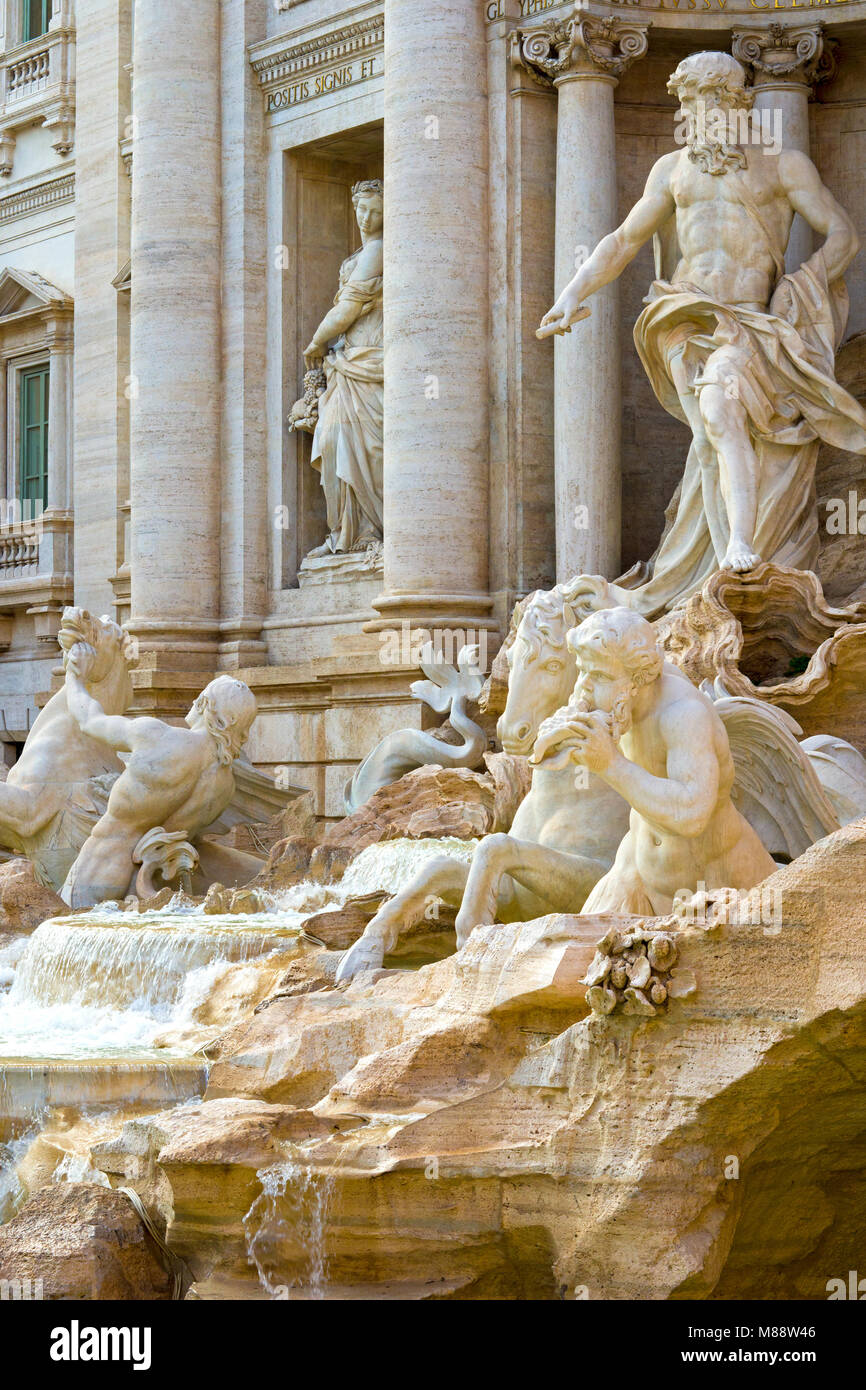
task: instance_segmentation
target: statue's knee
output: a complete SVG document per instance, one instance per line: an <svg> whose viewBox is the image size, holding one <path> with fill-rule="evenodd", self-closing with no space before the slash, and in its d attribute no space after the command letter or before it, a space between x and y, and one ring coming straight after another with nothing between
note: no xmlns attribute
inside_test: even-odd
<svg viewBox="0 0 866 1390"><path fill-rule="evenodd" d="M447 877L454 877L456 859L447 855L441 855L428 862L424 876L425 886L432 880Z"/></svg>
<svg viewBox="0 0 866 1390"><path fill-rule="evenodd" d="M489 864L501 862L507 855L512 841L506 833L495 833L485 837L481 842L474 856Z"/></svg>
<svg viewBox="0 0 866 1390"><path fill-rule="evenodd" d="M700 393L699 402L701 416L708 438L714 442L725 435L730 429L734 419L732 408L735 402L735 397L728 394L726 388L716 382L704 386Z"/></svg>

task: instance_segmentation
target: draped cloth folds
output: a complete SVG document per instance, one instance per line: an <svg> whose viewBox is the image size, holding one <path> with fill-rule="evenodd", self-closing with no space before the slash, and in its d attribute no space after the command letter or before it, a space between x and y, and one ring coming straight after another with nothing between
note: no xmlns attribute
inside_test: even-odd
<svg viewBox="0 0 866 1390"><path fill-rule="evenodd" d="M682 353L689 383L697 395L706 384L719 384L735 395L744 408L758 467L758 508L754 547L764 561L805 570L814 569L818 555L818 523L814 476L820 440L853 453L866 453L866 412L835 379L834 358L847 322L848 300L843 280L829 284L822 249L795 272L781 277L766 312L717 303L692 285L655 280L634 329L635 344L658 400L669 413L688 424L674 382L670 364ZM697 592L716 569L728 545L729 531L717 460L712 450L702 459L693 441L660 547L648 566L631 571L617 582L631 589L629 604L650 618ZM639 583L648 570L652 578Z"/></svg>
<svg viewBox="0 0 866 1390"><path fill-rule="evenodd" d="M352 256L341 268L341 285L335 303L351 301L361 306L358 317L325 358L326 389L318 402L318 420L312 443L312 466L320 472L327 507L328 547L333 552L349 551L381 538L383 514L383 349L382 276L364 280L350 278L357 258Z"/></svg>

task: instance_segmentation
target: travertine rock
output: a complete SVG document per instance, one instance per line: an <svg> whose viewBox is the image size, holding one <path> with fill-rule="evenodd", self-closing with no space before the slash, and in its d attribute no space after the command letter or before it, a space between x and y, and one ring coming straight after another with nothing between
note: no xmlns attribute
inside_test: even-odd
<svg viewBox="0 0 866 1390"><path fill-rule="evenodd" d="M377 792L356 812L341 822L327 835L326 845L350 845L356 853L370 844L399 837L417 838L451 836L468 839L508 828L520 802L528 789L530 777L525 759L500 753L484 755L487 772L456 768L444 768L433 765L419 768Z"/></svg>
<svg viewBox="0 0 866 1390"><path fill-rule="evenodd" d="M326 884L339 882L358 850L350 840L348 843L332 842L328 840L316 846L310 857L309 866L309 877L315 882Z"/></svg>
<svg viewBox="0 0 866 1390"><path fill-rule="evenodd" d="M225 839L236 849L258 855L268 855L278 843L290 837L306 836L314 840L319 838L319 822L314 810L312 793L307 792L299 796L267 821L254 824L238 824Z"/></svg>
<svg viewBox="0 0 866 1390"><path fill-rule="evenodd" d="M316 913L301 924L305 933L320 941L331 952L343 952L359 939L368 923L389 896L383 892L376 892L357 898L349 898L342 908ZM420 957L432 960L439 958L454 948L456 907L435 898L428 906L427 915L404 930L389 956Z"/></svg>
<svg viewBox="0 0 866 1390"><path fill-rule="evenodd" d="M695 989L649 1014L622 1012L587 1017L584 978L598 941L627 931L629 918L558 917L478 929L460 953L423 969L362 976L347 988L276 1001L221 1040L206 1102L128 1125L120 1141L98 1152L99 1165L148 1194L168 1222L168 1243L190 1262L200 1298L258 1288L240 1232L244 1218L280 1221L280 1200L256 1205L264 1182L290 1196L299 1182L317 1193L315 1223L272 1245L282 1262L273 1278L302 1288L309 1279L312 1248L325 1297L484 1298L827 1298L827 1280L855 1268L864 1240L864 1001L866 989L866 819L816 843L799 859L747 894L718 894L645 925L677 948L676 972L692 972ZM246 1150L232 1139L240 1105L266 1132ZM307 1118L282 1118L293 1104L342 1132L307 1129ZM280 1145L271 1138L285 1123L308 1137Z"/></svg>
<svg viewBox="0 0 866 1390"><path fill-rule="evenodd" d="M147 1170L148 1160L159 1154L160 1161L168 1164L190 1162L213 1164L235 1164L259 1167L278 1156L280 1143L304 1141L340 1129L339 1121L320 1118L308 1110L247 1099L227 1099L180 1107L126 1122L121 1140L102 1143L95 1150L109 1171L125 1172L132 1178ZM114 1154L125 1156L125 1169L112 1169L110 1160Z"/></svg>
<svg viewBox="0 0 866 1390"><path fill-rule="evenodd" d="M351 845L355 853L371 844L398 837L454 836L463 839L474 838L489 832L493 821L493 790L489 779L482 774L461 768L447 768L431 765L412 771L377 792L355 812L336 826L327 839L329 844Z"/></svg>
<svg viewBox="0 0 866 1390"><path fill-rule="evenodd" d="M26 859L14 859L0 866L0 933L22 934L30 932L43 921L54 916L65 915L68 910L62 899L51 889L42 885L37 879L33 865Z"/></svg>
<svg viewBox="0 0 866 1390"><path fill-rule="evenodd" d="M255 885L271 889L277 889L291 886L309 877L311 858L318 845L318 839L305 836L290 836L276 843L272 848L266 866L254 881Z"/></svg>
<svg viewBox="0 0 866 1390"><path fill-rule="evenodd" d="M355 813L334 825L322 841L308 835L288 838L273 845L267 865L249 887L273 891L310 879L325 883L338 881L357 854L369 845L401 837L416 839L445 836L468 839L508 828L529 787L530 772L526 758L503 753L485 753L485 772L431 765L414 770L376 792Z"/></svg>
<svg viewBox="0 0 866 1390"><path fill-rule="evenodd" d="M415 1038L464 1028L468 1037L488 1015L504 1019L505 1034L519 1033L526 1013L537 1022L544 1016L579 1018L588 1012L582 980L600 935L599 920L552 915L521 926L480 928L459 954L415 972L383 971L361 977L343 992L330 991L297 999L278 1001L224 1037L216 1051L209 1095L246 1094L293 1104L311 1104L321 1099L331 1085L349 1072L361 1058ZM459 1093L466 1089L458 1058L448 1073L447 1085ZM520 1033L521 1049L529 1045L530 1036Z"/></svg>
<svg viewBox="0 0 866 1390"><path fill-rule="evenodd" d="M319 912L304 920L301 925L304 932L321 942L323 946L336 951L344 951L361 935L367 923L387 896L383 891L351 899L341 908Z"/></svg>
<svg viewBox="0 0 866 1390"><path fill-rule="evenodd" d="M126 1194L93 1184L58 1183L39 1190L13 1219L0 1229L0 1280L42 1280L42 1296L48 1300L164 1300L171 1297L171 1281L156 1246Z"/></svg>
<svg viewBox="0 0 866 1390"><path fill-rule="evenodd" d="M269 1007L275 999L310 993L334 985L338 957L335 953L325 950L320 952L306 955L290 963L277 983L275 990L258 1004L256 1012Z"/></svg>

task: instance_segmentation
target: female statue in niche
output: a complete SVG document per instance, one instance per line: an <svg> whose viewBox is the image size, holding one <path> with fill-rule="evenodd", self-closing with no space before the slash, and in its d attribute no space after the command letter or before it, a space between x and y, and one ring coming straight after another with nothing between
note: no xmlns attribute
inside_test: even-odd
<svg viewBox="0 0 866 1390"><path fill-rule="evenodd" d="M324 390L318 395L311 463L320 473L327 506L328 535L323 544L311 551L309 558L362 550L382 541L383 493L383 187L380 179L357 183L351 192L363 246L341 266L339 290L333 306L321 322L303 355L308 375L324 369ZM310 428L316 413L309 403L301 413L299 401L290 418L292 427Z"/></svg>

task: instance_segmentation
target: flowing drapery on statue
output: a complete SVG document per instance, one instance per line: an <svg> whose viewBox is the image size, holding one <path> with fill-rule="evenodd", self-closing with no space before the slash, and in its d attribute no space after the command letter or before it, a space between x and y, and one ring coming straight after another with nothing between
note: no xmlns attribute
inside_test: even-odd
<svg viewBox="0 0 866 1390"><path fill-rule="evenodd" d="M318 420L313 439L311 464L319 472L326 500L328 533L325 549L334 552L350 551L381 539L383 500L383 321L382 276L361 280L352 278L358 255L343 264L335 306L355 306L359 315L323 361L327 386L318 403Z"/></svg>
<svg viewBox="0 0 866 1390"><path fill-rule="evenodd" d="M814 569L818 556L818 522L814 478L820 441L851 452L866 452L866 412L834 378L834 358L847 322L848 296L841 278L828 286L823 254L820 250L795 273L781 276L766 312L718 304L694 287L655 280L634 330L635 344L658 400L671 414L688 424L670 369L671 358L683 351L683 362L696 395L709 381L734 389L746 413L759 470L755 549L773 563L803 570ZM693 442L663 539L653 559L617 581L631 590L629 605L650 616L697 592L714 571L729 542L729 525L718 468L703 466ZM707 360L715 354L713 365L705 376Z"/></svg>
<svg viewBox="0 0 866 1390"><path fill-rule="evenodd" d="M383 539L383 426L384 406L383 293L383 186L379 179L355 183L351 194L363 246L341 264L338 292L332 307L319 324L305 352L305 395L295 403L288 419L289 428L313 432L311 465L319 472L325 497L328 535L307 557L307 561L377 546Z"/></svg>
<svg viewBox="0 0 866 1390"><path fill-rule="evenodd" d="M689 54L672 74L667 89L679 99L685 146L656 160L641 196L620 226L601 240L542 320L538 335L569 333L591 310L584 300L617 278L648 240L656 240L656 278L635 328L635 343L656 395L667 411L690 427L692 440L682 480L667 513L667 525L655 557L611 585L611 597L651 618L696 593L717 568L746 573L764 561L801 569L813 569L819 555L814 475L820 442L866 454L866 413L835 380L834 360L848 314L843 275L860 248L857 231L806 155L795 149L764 147L748 118L755 97L741 64L726 53ZM784 273L784 255L797 214L824 240L819 250L792 274Z"/></svg>

